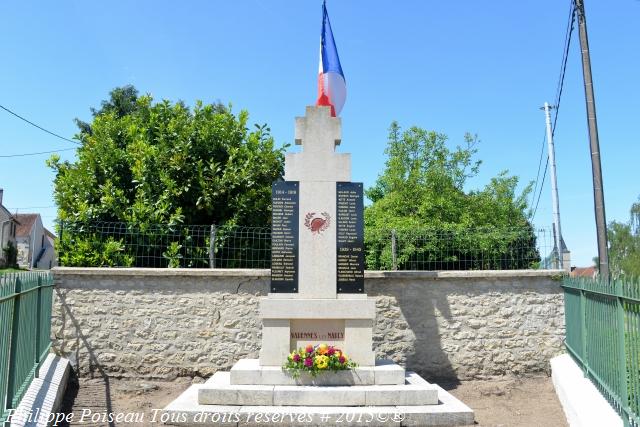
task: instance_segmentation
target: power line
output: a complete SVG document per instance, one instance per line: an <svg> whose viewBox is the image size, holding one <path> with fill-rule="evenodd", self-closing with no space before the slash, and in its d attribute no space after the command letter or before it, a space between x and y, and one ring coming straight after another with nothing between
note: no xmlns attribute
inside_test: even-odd
<svg viewBox="0 0 640 427"><path fill-rule="evenodd" d="M60 149L56 150L39 152L25 153L16 154L8 155L0 155L0 158L7 158L20 157L33 156L38 155L55 153L65 151L76 150L76 148L63 148L65 149Z"/></svg>
<svg viewBox="0 0 640 427"><path fill-rule="evenodd" d="M0 105L0 108L11 114L16 117L33 126L51 135L61 139L75 144L80 145L78 141L71 140L53 132L46 129L27 119L21 116L13 111L2 105Z"/></svg>
<svg viewBox="0 0 640 427"><path fill-rule="evenodd" d="M48 206L37 206L19 207L12 207L6 208L10 210L31 209L40 209L51 208L55 208L58 206L52 205Z"/></svg>
<svg viewBox="0 0 640 427"><path fill-rule="evenodd" d="M552 136L554 135L557 123L559 110L562 94L567 65L572 33L574 28L575 16L574 0L570 0L569 16L565 36L564 46L559 78L556 91L555 106L554 105L555 113L552 131ZM536 203L531 219L532 220L535 218L544 184L549 163L549 159L547 154L547 159L544 170L542 182L540 186ZM534 191L534 200L535 198L535 189ZM544 149L544 141L543 143L543 151ZM537 177L536 179L536 187L537 185Z"/></svg>
<svg viewBox="0 0 640 427"><path fill-rule="evenodd" d="M533 203L536 198L536 195L538 186L539 178L541 167L544 151L546 144L545 145L546 139L546 132L545 130L542 142L541 150L539 160L538 168L535 181L534 189L532 195L532 201L531 206L533 206Z"/></svg>
<svg viewBox="0 0 640 427"><path fill-rule="evenodd" d="M540 200L541 195L544 184L549 163L548 158L547 156L547 161L545 165L542 182L540 188L540 192L538 193L538 197L532 218L532 221L537 211Z"/></svg>
<svg viewBox="0 0 640 427"><path fill-rule="evenodd" d="M561 99L563 91L563 87L567 64L569 51L571 43L571 38L574 27L575 17L575 13L574 0L570 1L569 21L567 27L565 38L565 46L561 63L561 68L556 94L556 98L554 108L555 110L554 121L552 129L552 135L554 134L557 122Z"/></svg>

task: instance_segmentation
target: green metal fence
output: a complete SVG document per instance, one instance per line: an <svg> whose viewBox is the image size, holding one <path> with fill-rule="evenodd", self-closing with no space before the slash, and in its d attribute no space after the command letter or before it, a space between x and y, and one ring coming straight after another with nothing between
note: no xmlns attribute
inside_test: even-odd
<svg viewBox="0 0 640 427"><path fill-rule="evenodd" d="M582 368L586 377L590 379L621 416L625 426L640 426L640 281L633 279L617 279L607 283L592 279L576 278L566 278L563 283L565 299L566 347L568 351Z"/></svg>
<svg viewBox="0 0 640 427"><path fill-rule="evenodd" d="M20 273L0 275L0 425L3 425L11 410L16 408L37 372L39 366L46 356L51 345L50 338L53 280L51 273L26 272Z"/></svg>

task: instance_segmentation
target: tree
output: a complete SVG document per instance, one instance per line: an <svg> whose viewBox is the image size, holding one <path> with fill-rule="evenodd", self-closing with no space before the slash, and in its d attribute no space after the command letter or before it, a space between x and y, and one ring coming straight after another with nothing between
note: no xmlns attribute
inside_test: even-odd
<svg viewBox="0 0 640 427"><path fill-rule="evenodd" d="M17 259L17 255L18 251L14 243L9 240L6 245L2 250L4 254L5 262L5 267L10 268L18 268Z"/></svg>
<svg viewBox="0 0 640 427"><path fill-rule="evenodd" d="M398 243L398 262L404 268L411 268L419 262L433 262L434 269L511 268L529 268L540 260L536 247L535 234L527 216L527 198L531 185L518 195L516 191L518 178L505 171L493 178L481 191L465 191L468 179L477 175L481 162L474 159L478 138L469 134L464 136L464 147L458 146L454 151L447 148L447 135L415 127L403 131L395 121L389 131L386 167L373 186L365 192L372 203L365 211L367 262L369 268L391 268L391 249L387 231L395 230Z"/></svg>
<svg viewBox="0 0 640 427"><path fill-rule="evenodd" d="M630 210L630 220L626 223L612 221L608 226L610 271L613 278L624 276L640 277L640 201L633 204Z"/></svg>
<svg viewBox="0 0 640 427"><path fill-rule="evenodd" d="M226 226L263 226L270 221L271 183L283 175L284 147L276 149L268 127L264 125L248 129L248 113L242 110L236 117L229 108L219 104L203 104L199 100L191 110L181 102L173 103L166 100L154 103L150 95L140 96L132 86L114 89L99 110L92 109L93 119L91 124L76 120L80 130L77 137L81 142L75 162L62 162L58 156L53 156L47 164L55 171L54 196L58 206L58 219L68 223L85 225L101 222L123 222L143 229L150 224L177 226L185 224L216 224ZM115 262L132 262L118 244L119 239L106 240L113 255L104 260L105 247L82 248L88 256L81 254L79 249L65 261L72 264L109 265L116 255L126 257ZM91 246L94 242L77 242L73 247ZM72 262L71 257L81 257Z"/></svg>
<svg viewBox="0 0 640 427"><path fill-rule="evenodd" d="M91 106L90 110L94 118L105 113L113 112L117 118L121 118L138 110L138 91L133 85L127 85L122 87L117 87L110 92L110 99L101 101L101 108L97 110ZM77 118L74 120L80 131L80 132L88 135L92 135L92 131L91 124Z"/></svg>

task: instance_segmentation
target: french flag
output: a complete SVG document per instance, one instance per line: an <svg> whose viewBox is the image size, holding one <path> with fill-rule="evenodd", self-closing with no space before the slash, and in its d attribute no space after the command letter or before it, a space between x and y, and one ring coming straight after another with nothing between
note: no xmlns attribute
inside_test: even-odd
<svg viewBox="0 0 640 427"><path fill-rule="evenodd" d="M318 88L318 98L316 102L316 106L331 106L331 115L334 117L340 114L346 99L346 81L341 66L328 15L325 2L324 1L322 6L323 16L321 38L319 65Z"/></svg>

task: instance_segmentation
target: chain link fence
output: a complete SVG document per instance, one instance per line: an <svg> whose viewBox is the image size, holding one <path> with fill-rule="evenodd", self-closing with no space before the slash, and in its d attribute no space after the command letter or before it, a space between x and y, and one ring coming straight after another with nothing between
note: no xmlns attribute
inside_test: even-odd
<svg viewBox="0 0 640 427"><path fill-rule="evenodd" d="M150 224L137 224L118 222L83 223L61 222L59 226L58 253L60 266L99 266L122 267L174 268L270 268L271 231L269 227L221 227L214 225Z"/></svg>
<svg viewBox="0 0 640 427"><path fill-rule="evenodd" d="M529 228L470 228L454 230L420 229L396 230L365 229L365 242L366 264L369 269L384 270L426 270L430 271L449 270L501 270L546 268L550 266L552 259L553 240L549 230L542 229L536 230Z"/></svg>
<svg viewBox="0 0 640 427"><path fill-rule="evenodd" d="M85 266L181 268L270 268L271 250L271 227L228 227L212 225L152 224L141 225L117 222L85 223L61 222L59 226L58 252L60 266ZM550 268L553 250L553 239L550 230L526 228L516 229L503 228L499 229L485 228L454 230L417 229L405 230L374 229L365 228L365 240L366 268L372 270L490 270Z"/></svg>

